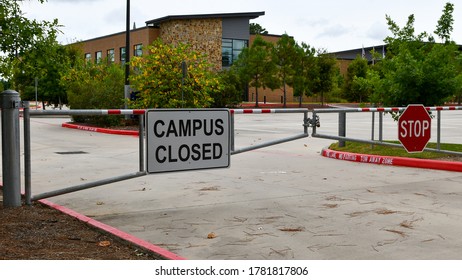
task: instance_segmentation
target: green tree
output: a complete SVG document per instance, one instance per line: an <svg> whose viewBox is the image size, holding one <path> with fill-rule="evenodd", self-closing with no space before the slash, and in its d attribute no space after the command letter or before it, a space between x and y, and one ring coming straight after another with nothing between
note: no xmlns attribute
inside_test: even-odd
<svg viewBox="0 0 462 280"><path fill-rule="evenodd" d="M249 28L250 34L261 34L263 35L268 34L268 31L259 24L257 23L250 23Z"/></svg>
<svg viewBox="0 0 462 280"><path fill-rule="evenodd" d="M75 65L62 75L61 80L62 86L66 89L68 98L68 104L71 109L79 109L124 108L124 99L120 89L124 87L124 70L120 65L103 61L96 63L84 61L83 56ZM121 119L121 116L100 117L96 116L92 117L84 117L74 117L74 120L81 122L89 122L105 126L118 125Z"/></svg>
<svg viewBox="0 0 462 280"><path fill-rule="evenodd" d="M276 43L275 47L273 48L272 59L276 65L277 69L275 77L280 86L282 86L283 90L283 107L286 107L287 99L287 90L286 88L287 84L293 84L293 80L295 73L295 64L298 58L297 55L297 50L298 46L293 38L286 34L284 34Z"/></svg>
<svg viewBox="0 0 462 280"><path fill-rule="evenodd" d="M364 95L368 96L369 100L368 101L377 105L377 106L382 105L383 100L382 79L380 72L380 68L376 67L372 67L367 70L366 78L359 77L361 78L356 78L355 83L355 87L358 87L360 91L364 92Z"/></svg>
<svg viewBox="0 0 462 280"><path fill-rule="evenodd" d="M384 39L388 46L387 58L382 61L381 69L383 97L383 103L387 106L405 106L412 103L419 103L432 106L442 104L449 98L455 95L457 90L456 78L459 74L456 59L460 54L454 42L449 41L453 21L452 16L453 4L447 3L436 29L437 34L446 44L435 44L433 37L424 32L417 35L414 34L414 24L415 20L413 15L409 16L406 24L402 29L387 15L387 20L389 28L393 35Z"/></svg>
<svg viewBox="0 0 462 280"><path fill-rule="evenodd" d="M212 107L219 108L230 106L234 106L242 102L243 98L243 94L246 88L246 86L241 80L238 73L236 68L232 66L228 69L225 69L218 73L219 80L221 85L220 89L221 88L220 92L214 95Z"/></svg>
<svg viewBox="0 0 462 280"><path fill-rule="evenodd" d="M138 108L176 108L187 107L194 108L209 107L213 101L213 96L220 94L221 89L221 85L217 76L213 71L205 56L191 50L188 45L180 44L176 46L165 44L160 40L156 40L151 45L147 46L147 54L140 57L134 57L131 61L131 65L135 70L130 81L133 88L138 92L137 99L131 102L130 105ZM186 76L183 80L182 63L185 62L187 67Z"/></svg>
<svg viewBox="0 0 462 280"><path fill-rule="evenodd" d="M25 17L20 8L19 1L13 0L0 0L0 25L2 33L0 37L0 49L1 53L0 58L0 74L7 79L11 79L18 59L22 57L36 45L51 38L56 38L59 26L57 19L51 21L43 21L31 20ZM44 0L37 0L43 4Z"/></svg>
<svg viewBox="0 0 462 280"><path fill-rule="evenodd" d="M435 35L436 33L442 41L444 43L449 43L450 41L451 32L453 31L453 26L454 20L452 15L454 11L454 4L450 3L447 3L444 8L443 13L443 14L438 21L438 23L437 27L435 31Z"/></svg>
<svg viewBox="0 0 462 280"><path fill-rule="evenodd" d="M270 43L263 40L261 36L257 36L251 46L242 50L235 64L238 70L239 75L243 82L255 88L256 92L256 101L255 106L258 107L259 98L258 91L259 88L267 88L274 89L278 87L277 79L274 78L276 72L276 66L271 56L273 45Z"/></svg>
<svg viewBox="0 0 462 280"><path fill-rule="evenodd" d="M334 81L336 77L336 69L338 68L336 59L330 55L324 50L318 50L318 55L316 60L316 64L317 78L314 82L313 91L321 94L321 105L324 105L324 100L325 94L329 92L333 89L334 85Z"/></svg>
<svg viewBox="0 0 462 280"><path fill-rule="evenodd" d="M369 66L367 60L358 55L348 66L346 76L344 88L344 96L347 100L352 101L357 101L362 102L367 96L367 91L361 90L365 88L357 83L362 80L358 78L364 79L366 77Z"/></svg>
<svg viewBox="0 0 462 280"><path fill-rule="evenodd" d="M67 104L67 97L66 90L60 82L62 74L75 65L77 59L83 57L81 50L75 45L63 46L59 44L53 38L49 38L36 44L17 61L14 73L13 80L21 94L22 99L27 100L35 100L35 82L37 79L37 94L38 100L57 106L63 104Z"/></svg>
<svg viewBox="0 0 462 280"><path fill-rule="evenodd" d="M294 92L294 96L299 97L299 106L301 107L302 100L303 96L313 96L314 84L317 77L316 56L316 49L307 44L303 42L301 45L297 45L296 50L296 58L293 67L294 71L294 75L290 85L293 87Z"/></svg>

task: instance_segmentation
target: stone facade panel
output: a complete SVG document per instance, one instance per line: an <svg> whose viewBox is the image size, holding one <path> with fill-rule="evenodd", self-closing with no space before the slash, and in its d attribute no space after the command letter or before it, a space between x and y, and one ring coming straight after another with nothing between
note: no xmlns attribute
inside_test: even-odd
<svg viewBox="0 0 462 280"><path fill-rule="evenodd" d="M219 70L221 69L221 64L222 56L221 52L222 40L222 19L212 18L210 19L193 19L195 20L188 19L174 20L162 23L161 28L160 37L164 43L176 45L174 44L182 43L190 45L192 50L193 50L206 55L209 61L213 66L214 69Z"/></svg>

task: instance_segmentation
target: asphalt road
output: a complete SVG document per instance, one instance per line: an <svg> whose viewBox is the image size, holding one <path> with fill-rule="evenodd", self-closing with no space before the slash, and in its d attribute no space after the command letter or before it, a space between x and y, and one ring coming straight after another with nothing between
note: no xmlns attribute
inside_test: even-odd
<svg viewBox="0 0 462 280"><path fill-rule="evenodd" d="M309 137L303 139L232 156L230 168L199 171L177 172L151 175L51 198L50 200L162 247L188 259L393 259L462 259L462 241L459 236L462 229L461 189L462 177L461 173L340 161L320 156L320 151L333 141ZM67 187L138 171L138 137L114 135L62 128L60 124L70 119L64 118L33 118L31 122L32 132L32 189L33 195ZM236 115L236 147L242 147L302 132L302 114L274 114L270 115ZM443 142L461 142L460 112L443 112ZM348 116L347 136L370 138L370 114L356 113ZM337 116L333 114L321 115L321 126L317 133L336 133ZM386 117L384 139L397 139L396 124ZM431 140L436 142L436 129L434 125Z"/></svg>

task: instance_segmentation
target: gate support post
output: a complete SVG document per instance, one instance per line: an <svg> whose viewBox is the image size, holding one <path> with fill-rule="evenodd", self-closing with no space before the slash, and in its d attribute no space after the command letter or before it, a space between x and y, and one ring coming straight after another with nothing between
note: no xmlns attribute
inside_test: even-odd
<svg viewBox="0 0 462 280"><path fill-rule="evenodd" d="M13 90L6 90L1 93L2 123L2 164L3 186L3 205L6 207L17 207L21 206L21 195L20 172L20 141L19 118L19 110L21 102L19 95L19 93Z"/></svg>
<svg viewBox="0 0 462 280"><path fill-rule="evenodd" d="M339 112L338 136L343 137L347 136L346 135L346 112ZM345 141L343 140L339 140L338 145L340 147L345 147Z"/></svg>

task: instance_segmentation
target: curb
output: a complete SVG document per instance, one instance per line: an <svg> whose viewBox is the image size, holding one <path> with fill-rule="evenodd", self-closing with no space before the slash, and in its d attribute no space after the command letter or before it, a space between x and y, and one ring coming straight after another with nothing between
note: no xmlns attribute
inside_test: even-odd
<svg viewBox="0 0 462 280"><path fill-rule="evenodd" d="M57 210L61 212L77 219L93 227L113 235L146 250L147 251L152 253L155 255L168 260L186 260L186 259L171 252L139 238L117 229L108 225L95 220L77 212L65 207L44 199L38 201L49 207Z"/></svg>
<svg viewBox="0 0 462 280"><path fill-rule="evenodd" d="M69 123L64 123L63 122L62 127L87 131L103 133L107 134L126 135L135 136L139 136L139 132L138 131L128 130L122 130L108 129L97 127L88 126L82 125L77 125Z"/></svg>
<svg viewBox="0 0 462 280"><path fill-rule="evenodd" d="M165 259L174 260L186 260L186 259L146 241L133 236L103 223L99 222L84 215L76 212L63 206L55 204L42 198L39 202L75 218L91 226L109 233L131 243ZM86 126L67 123L63 123L62 127L87 131L120 135L139 136L139 132L130 130L117 130Z"/></svg>
<svg viewBox="0 0 462 280"><path fill-rule="evenodd" d="M380 156L365 154L360 154L336 151L327 148L323 148L321 154L322 156L335 159L355 162L376 164L381 165L398 166L419 168L441 170L458 172L462 172L462 162L455 162L436 160L419 159L402 157ZM138 131L117 130L111 129L107 129L96 127L91 127L80 125L76 125L68 123L63 123L62 127L70 128L103 133L125 135L130 135L137 136L139 135Z"/></svg>
<svg viewBox="0 0 462 280"><path fill-rule="evenodd" d="M436 160L419 159L411 158L398 157L388 156L382 156L344 152L336 151L326 148L324 148L321 153L322 156L335 159L355 162L376 164L380 165L397 166L412 167L417 168L432 169L450 171L458 172L462 172L462 162L455 162Z"/></svg>
<svg viewBox="0 0 462 280"><path fill-rule="evenodd" d="M163 259L170 260L188 260L167 250L157 246L144 240L117 229L108 225L95 220L77 212L63 206L54 203L45 199L40 199L38 202L49 207L54 209L62 213L72 217L92 227L97 229L108 233L121 239L145 250ZM2 184L0 184L0 188L4 188Z"/></svg>

